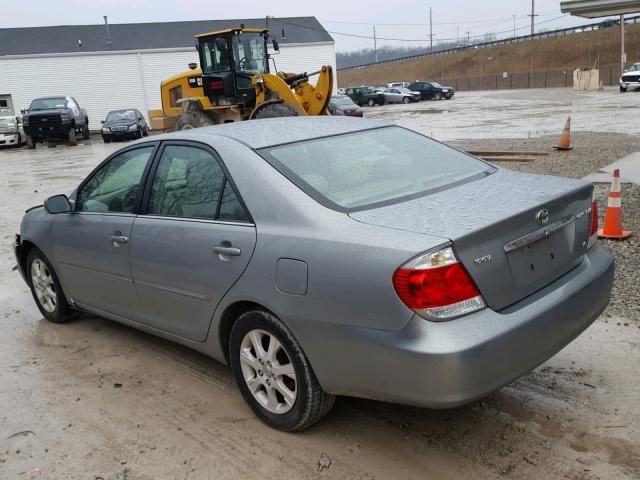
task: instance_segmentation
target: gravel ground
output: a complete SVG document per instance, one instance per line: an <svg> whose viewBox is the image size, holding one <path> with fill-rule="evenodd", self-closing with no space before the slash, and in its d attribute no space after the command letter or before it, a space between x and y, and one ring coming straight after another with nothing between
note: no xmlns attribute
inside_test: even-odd
<svg viewBox="0 0 640 480"><path fill-rule="evenodd" d="M531 162L501 162L497 165L510 169L543 174L581 178L635 151L640 151L640 138L631 135L593 132L572 134L573 150L564 152L556 151L550 148L559 138L548 136L540 138L526 139L459 140L451 143L460 148L471 150L504 150L541 151L550 152L548 156L537 157ZM615 316L626 317L640 328L640 283L637 279L640 268L640 193L640 187L626 182L623 186L623 225L625 229L634 231L635 235L629 239L621 241L601 239L601 242L614 254L616 261L616 273L611 302L604 315L608 317ZM596 184L596 193L601 226L604 222L609 188L609 184Z"/></svg>

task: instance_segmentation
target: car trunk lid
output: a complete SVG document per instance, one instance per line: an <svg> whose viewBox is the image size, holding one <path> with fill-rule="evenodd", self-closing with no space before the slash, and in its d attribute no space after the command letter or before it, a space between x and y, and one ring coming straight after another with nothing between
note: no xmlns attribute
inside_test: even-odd
<svg viewBox="0 0 640 480"><path fill-rule="evenodd" d="M351 212L349 216L361 222L437 236L452 242L455 252L475 282L489 307L499 310L516 302L545 286L576 266L583 260L590 234L592 185L579 180L527 174L500 169L489 176L447 189L396 204L373 209Z"/></svg>

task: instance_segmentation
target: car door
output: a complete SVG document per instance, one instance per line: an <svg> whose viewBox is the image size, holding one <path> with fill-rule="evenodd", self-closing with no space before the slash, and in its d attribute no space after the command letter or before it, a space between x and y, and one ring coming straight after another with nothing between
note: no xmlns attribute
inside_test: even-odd
<svg viewBox="0 0 640 480"><path fill-rule="evenodd" d="M399 90L395 89L389 89L388 92L388 101L395 103L398 103L402 101L402 96Z"/></svg>
<svg viewBox="0 0 640 480"><path fill-rule="evenodd" d="M76 192L74 209L71 213L60 215L52 228L54 255L66 292L79 304L123 316L128 316L139 308L139 301L133 284L129 257L131 230L141 196L141 186L158 143L141 144L118 152L101 164L81 185Z"/></svg>
<svg viewBox="0 0 640 480"><path fill-rule="evenodd" d="M133 223L131 261L134 281L142 306L139 317L144 324L195 341L203 341L206 337L214 310L221 299L242 274L251 258L256 242L256 230L236 188L215 151L205 146L188 142L166 142L154 165L145 193L145 210Z"/></svg>

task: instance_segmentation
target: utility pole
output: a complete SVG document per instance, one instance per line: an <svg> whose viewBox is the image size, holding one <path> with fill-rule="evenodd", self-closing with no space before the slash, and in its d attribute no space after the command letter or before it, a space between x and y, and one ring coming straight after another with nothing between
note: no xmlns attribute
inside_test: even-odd
<svg viewBox="0 0 640 480"><path fill-rule="evenodd" d="M513 20L513 38L517 37L516 36L516 20L517 16L515 13L513 16L512 14Z"/></svg>
<svg viewBox="0 0 640 480"><path fill-rule="evenodd" d="M433 8L429 7L429 28L430 48L430 53L433 52L433 41L432 22L432 9Z"/></svg>
<svg viewBox="0 0 640 480"><path fill-rule="evenodd" d="M535 0L532 0L531 14L529 15L527 15L531 17L531 33L530 31L531 36L533 36L535 32L535 25L534 21L536 16L538 16L535 13Z"/></svg>
<svg viewBox="0 0 640 480"><path fill-rule="evenodd" d="M470 45L470 31L465 32L467 33L467 44Z"/></svg>
<svg viewBox="0 0 640 480"><path fill-rule="evenodd" d="M374 48L374 56L376 64L378 62L377 43L376 32L376 28L374 24L373 28L373 32Z"/></svg>
<svg viewBox="0 0 640 480"><path fill-rule="evenodd" d="M621 72L620 75L624 74L625 69L626 59L625 45L624 20L624 14L620 14L620 41L621 47L620 68Z"/></svg>
<svg viewBox="0 0 640 480"><path fill-rule="evenodd" d="M459 28L461 27L457 26L456 29L457 29L456 32L456 47L459 46Z"/></svg>

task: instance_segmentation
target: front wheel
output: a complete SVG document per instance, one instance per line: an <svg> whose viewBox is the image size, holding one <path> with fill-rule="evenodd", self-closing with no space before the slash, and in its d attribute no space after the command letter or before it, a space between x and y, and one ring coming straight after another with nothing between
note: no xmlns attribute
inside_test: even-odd
<svg viewBox="0 0 640 480"><path fill-rule="evenodd" d="M64 323L71 319L71 310L65 298L58 279L51 265L40 251L34 247L29 252L27 258L26 267L29 277L29 283L33 297L39 310L46 319L55 323Z"/></svg>
<svg viewBox="0 0 640 480"><path fill-rule="evenodd" d="M627 88L625 87L620 86L619 88L621 93L623 93L627 92Z"/></svg>
<svg viewBox="0 0 640 480"><path fill-rule="evenodd" d="M410 103L411 100L410 97L403 97L402 102L402 103L406 104Z"/></svg>
<svg viewBox="0 0 640 480"><path fill-rule="evenodd" d="M367 103L369 107L371 107L375 106L375 101L373 99L369 99Z"/></svg>
<svg viewBox="0 0 640 480"><path fill-rule="evenodd" d="M109 136L103 135L102 134L103 142L105 143L109 143L111 142L111 138Z"/></svg>
<svg viewBox="0 0 640 480"><path fill-rule="evenodd" d="M28 149L35 149L35 142L32 136L28 135L26 137L26 144Z"/></svg>
<svg viewBox="0 0 640 480"><path fill-rule="evenodd" d="M77 144L77 138L75 128L71 127L73 128L68 132L68 145L71 146L76 146Z"/></svg>
<svg viewBox="0 0 640 480"><path fill-rule="evenodd" d="M442 94L439 92L437 92L434 97L435 100L441 100L442 98Z"/></svg>
<svg viewBox="0 0 640 480"><path fill-rule="evenodd" d="M300 431L314 424L327 414L334 404L335 397L325 392L319 384L311 367L300 345L283 323L271 313L260 310L254 310L242 314L233 326L229 343L229 356L232 370L243 397L258 418L273 428L285 431Z"/></svg>

